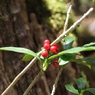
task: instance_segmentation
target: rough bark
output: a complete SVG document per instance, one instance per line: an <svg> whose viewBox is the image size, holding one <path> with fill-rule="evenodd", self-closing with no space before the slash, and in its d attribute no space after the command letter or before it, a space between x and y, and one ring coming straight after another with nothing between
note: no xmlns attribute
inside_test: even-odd
<svg viewBox="0 0 95 95"><path fill-rule="evenodd" d="M43 25L38 24L38 22L35 14L31 12L30 14L27 14L26 5L24 4L26 4L24 0L1 0L0 11L1 18L0 19L0 47L5 46L12 46L23 47L28 48L36 52L38 52L43 45L43 41L48 38L49 39L52 41L55 39L56 35L51 28L47 27L46 27ZM24 55L25 54L19 54L12 52L1 52L0 50L0 94L3 92L16 76L28 63L29 62L22 62L21 60ZM51 65L50 65L49 69L44 73L39 81L34 86L31 90L28 95L50 95L51 89L59 69L60 68L55 68ZM17 83L7 94L8 95L22 95L26 89L32 81L39 71L39 62L37 62ZM72 79L68 80L68 79L66 75L67 74L64 69L64 71L59 82L55 95L60 95L64 94L67 95L67 94L66 90L64 86L67 80L69 81ZM76 69L73 68L74 72L75 76L76 74ZM72 66L69 66L69 68L72 68ZM70 76L70 77L74 78L71 76ZM72 95L70 94L68 94L68 95Z"/></svg>

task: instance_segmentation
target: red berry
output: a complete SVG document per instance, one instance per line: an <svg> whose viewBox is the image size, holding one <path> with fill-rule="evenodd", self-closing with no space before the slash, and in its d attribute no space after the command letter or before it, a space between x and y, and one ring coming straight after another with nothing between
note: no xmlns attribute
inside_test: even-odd
<svg viewBox="0 0 95 95"><path fill-rule="evenodd" d="M47 57L48 55L48 51L43 51L41 55L44 57Z"/></svg>
<svg viewBox="0 0 95 95"><path fill-rule="evenodd" d="M60 51L61 50L56 50L54 53L55 55L59 53Z"/></svg>
<svg viewBox="0 0 95 95"><path fill-rule="evenodd" d="M55 67L59 67L59 62L58 61L54 61L53 66Z"/></svg>
<svg viewBox="0 0 95 95"><path fill-rule="evenodd" d="M44 42L44 44L47 44L45 43L50 44L50 40L46 39Z"/></svg>
<svg viewBox="0 0 95 95"><path fill-rule="evenodd" d="M54 45L50 47L50 51L54 53L55 51L56 53L57 47Z"/></svg>
<svg viewBox="0 0 95 95"><path fill-rule="evenodd" d="M59 49L59 45L52 45L54 46L58 49Z"/></svg>
<svg viewBox="0 0 95 95"><path fill-rule="evenodd" d="M44 43L44 49L49 50L50 48L50 44L46 43L45 45Z"/></svg>

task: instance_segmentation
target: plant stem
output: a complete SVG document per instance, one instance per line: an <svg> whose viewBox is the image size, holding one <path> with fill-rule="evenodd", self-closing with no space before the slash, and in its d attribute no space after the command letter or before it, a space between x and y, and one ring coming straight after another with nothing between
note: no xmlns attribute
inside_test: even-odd
<svg viewBox="0 0 95 95"><path fill-rule="evenodd" d="M81 91L79 95L83 95L83 94L85 90L81 90Z"/></svg>
<svg viewBox="0 0 95 95"><path fill-rule="evenodd" d="M62 66L60 70L59 71L54 84L53 87L51 94L52 95L54 95L57 85L58 81L63 70L65 66Z"/></svg>
<svg viewBox="0 0 95 95"><path fill-rule="evenodd" d="M69 18L70 16L70 10L71 12L72 5L70 5L68 10L67 13L66 20L64 24L63 32L65 32L67 30Z"/></svg>
<svg viewBox="0 0 95 95"><path fill-rule="evenodd" d="M23 95L27 95L28 93L36 82L38 81L40 77L43 72L42 69L38 74L33 81L26 90Z"/></svg>

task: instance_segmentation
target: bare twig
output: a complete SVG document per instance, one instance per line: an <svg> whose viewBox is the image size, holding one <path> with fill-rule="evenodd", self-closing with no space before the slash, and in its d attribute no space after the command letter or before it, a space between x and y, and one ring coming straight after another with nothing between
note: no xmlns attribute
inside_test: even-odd
<svg viewBox="0 0 95 95"><path fill-rule="evenodd" d="M66 31L61 34L57 39L52 42L52 44L56 44L57 43L67 34L76 28L84 18L85 18L92 12L94 8L90 8L82 17L78 20Z"/></svg>
<svg viewBox="0 0 95 95"><path fill-rule="evenodd" d="M41 78L44 84L46 92L46 95L50 95L50 91L49 87L46 76L45 77L45 73L44 72L42 76L41 77Z"/></svg>
<svg viewBox="0 0 95 95"><path fill-rule="evenodd" d="M30 90L33 86L39 79L43 71L41 70L38 74L33 81L26 90L23 95L27 95Z"/></svg>
<svg viewBox="0 0 95 95"><path fill-rule="evenodd" d="M63 68L63 65L59 71L54 84L53 87L51 94L52 95L54 95L57 85L59 78L65 66Z"/></svg>
<svg viewBox="0 0 95 95"><path fill-rule="evenodd" d="M69 18L70 16L70 10L71 12L72 5L70 5L68 10L67 13L66 20L64 24L63 32L65 32L67 30Z"/></svg>
<svg viewBox="0 0 95 95"><path fill-rule="evenodd" d="M51 94L52 95L54 95L57 85L58 81L63 70L63 66L62 66L58 73L57 78L56 76L55 82L53 86L53 88ZM63 30L63 33L66 31L68 24L70 14L72 6L73 5L70 5L68 10L67 13L66 19ZM66 36L66 35L65 34L65 36Z"/></svg>
<svg viewBox="0 0 95 95"><path fill-rule="evenodd" d="M16 83L26 72L27 71L28 71L37 60L37 58L35 56L32 61L19 73L11 83L1 95L5 95ZM93 8L90 8L83 16L70 27L67 31L63 33L56 39L50 44L52 45L58 43L65 35L73 30L85 17L86 19L86 15L87 17L93 10Z"/></svg>

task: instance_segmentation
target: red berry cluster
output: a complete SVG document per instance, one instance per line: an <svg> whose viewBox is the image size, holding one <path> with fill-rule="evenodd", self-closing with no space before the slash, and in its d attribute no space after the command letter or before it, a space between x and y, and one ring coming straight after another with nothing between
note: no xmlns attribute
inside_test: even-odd
<svg viewBox="0 0 95 95"><path fill-rule="evenodd" d="M58 45L54 45L50 46L50 42L47 38L44 42L44 46L43 46L45 50L46 51L43 51L41 55L44 57L48 57L50 52L54 54L58 54L60 51L59 50L59 46ZM60 66L59 65L58 61L54 61L53 65L56 67Z"/></svg>
<svg viewBox="0 0 95 95"><path fill-rule="evenodd" d="M53 62L54 67L59 67L59 62L58 61L54 61L54 64Z"/></svg>

